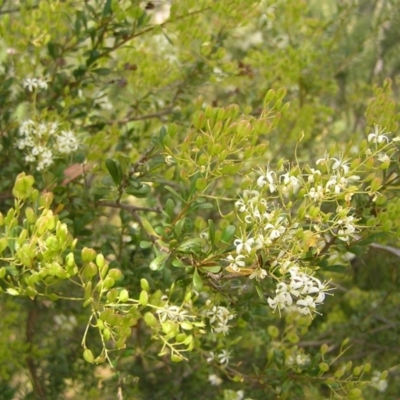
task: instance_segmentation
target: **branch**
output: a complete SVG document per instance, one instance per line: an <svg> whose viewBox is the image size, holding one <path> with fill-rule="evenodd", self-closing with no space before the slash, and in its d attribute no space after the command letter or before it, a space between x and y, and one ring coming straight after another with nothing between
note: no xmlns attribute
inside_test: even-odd
<svg viewBox="0 0 400 400"><path fill-rule="evenodd" d="M107 123L112 124L116 123L119 124L124 124L128 122L134 121L138 121L156 118L160 118L162 116L170 114L173 110L171 106L167 108L158 112L134 117L127 117L120 120L113 120Z"/></svg>
<svg viewBox="0 0 400 400"><path fill-rule="evenodd" d="M98 201L97 204L101 206L105 206L113 208L122 209L126 210L132 213L134 213L138 211L143 211L161 213L162 211L160 207L156 207L150 208L152 207L146 207L136 206L125 204L113 202L102 200Z"/></svg>
<svg viewBox="0 0 400 400"><path fill-rule="evenodd" d="M37 370L34 359L30 354L28 354L26 358L26 363L30 374L34 392L36 398L40 400L46 400L47 396L41 380L37 373ZM33 349L33 345L35 331L35 327L38 313L37 305L36 301L33 301L31 309L29 311L26 324L26 339L29 346L29 352Z"/></svg>
<svg viewBox="0 0 400 400"><path fill-rule="evenodd" d="M14 8L16 9L12 9L4 10L0 11L0 15L10 14L12 13L16 13L21 11L21 8ZM39 6L37 5L35 6L33 6L26 9L28 10L33 10L38 8Z"/></svg>
<svg viewBox="0 0 400 400"><path fill-rule="evenodd" d="M144 115L140 116L128 117L118 120L112 120L104 122L106 125L110 125L115 124L122 125L126 123L134 121L138 121L150 119L160 118L165 115L171 114L173 111L172 107L169 107L165 109L158 112ZM88 129L96 127L99 123L89 125L85 126L85 129Z"/></svg>
<svg viewBox="0 0 400 400"><path fill-rule="evenodd" d="M375 243L371 243L368 247L372 248L390 253L400 258L400 249L390 246L386 246Z"/></svg>

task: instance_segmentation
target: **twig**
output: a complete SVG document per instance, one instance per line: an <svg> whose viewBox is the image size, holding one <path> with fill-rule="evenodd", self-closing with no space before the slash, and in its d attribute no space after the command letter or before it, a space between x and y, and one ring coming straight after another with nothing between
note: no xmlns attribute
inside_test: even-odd
<svg viewBox="0 0 400 400"><path fill-rule="evenodd" d="M40 400L46 400L47 396L41 380L37 373L37 370L34 359L29 353L26 358L26 363L30 374L34 390L35 397ZM38 312L37 307L37 302L33 300L31 309L29 311L26 324L26 339L29 346L29 351L31 351L33 347L34 336L35 332L35 326Z"/></svg>
<svg viewBox="0 0 400 400"><path fill-rule="evenodd" d="M379 250L385 251L394 255L400 258L400 249L390 246L386 246L375 243L371 243L368 247L373 248Z"/></svg>
<svg viewBox="0 0 400 400"><path fill-rule="evenodd" d="M128 211L132 213L134 213L138 211L143 211L161 213L162 211L160 207L146 207L136 206L120 203L113 202L102 200L101 200L96 203L102 206L105 206L113 208L123 209Z"/></svg>
<svg viewBox="0 0 400 400"><path fill-rule="evenodd" d="M159 118L162 116L172 113L173 110L171 106L167 108L158 112L144 115L140 116L131 117L127 117L120 120L113 120L108 123L111 124L116 123L119 124L124 124L128 122L135 121L146 120L148 119Z"/></svg>

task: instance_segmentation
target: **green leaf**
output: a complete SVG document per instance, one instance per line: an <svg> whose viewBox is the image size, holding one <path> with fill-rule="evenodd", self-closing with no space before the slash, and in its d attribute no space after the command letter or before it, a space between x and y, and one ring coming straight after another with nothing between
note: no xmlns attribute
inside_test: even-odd
<svg viewBox="0 0 400 400"><path fill-rule="evenodd" d="M18 296L20 294L19 291L13 288L8 288L6 289L6 293L7 293L14 296Z"/></svg>
<svg viewBox="0 0 400 400"><path fill-rule="evenodd" d="M124 189L126 193L134 196L138 198L142 198L147 197L147 195L151 192L151 188L149 185L142 183L141 182L141 186L138 188L133 187L131 186L127 187Z"/></svg>
<svg viewBox="0 0 400 400"><path fill-rule="evenodd" d="M201 291L203 287L203 283L199 273L197 269L195 269L193 276L193 286L195 290L200 291Z"/></svg>
<svg viewBox="0 0 400 400"><path fill-rule="evenodd" d="M322 268L321 269L322 271L326 271L339 273L343 273L346 271L347 267L343 265L335 264L337 265L329 265Z"/></svg>
<svg viewBox="0 0 400 400"><path fill-rule="evenodd" d="M158 235L148 220L143 217L142 218L142 224L143 228L146 232L148 235L153 236L158 238Z"/></svg>
<svg viewBox="0 0 400 400"><path fill-rule="evenodd" d="M185 265L180 259L175 259L172 261L172 265L175 267L182 268L182 267L186 267L186 263Z"/></svg>
<svg viewBox="0 0 400 400"><path fill-rule="evenodd" d="M93 74L101 75L105 76L110 74L112 71L111 69L107 68L95 68L97 69L93 69L91 72L95 73Z"/></svg>
<svg viewBox="0 0 400 400"><path fill-rule="evenodd" d="M112 14L112 0L106 0L105 4L103 8L103 12L102 13L103 17L105 17Z"/></svg>
<svg viewBox="0 0 400 400"><path fill-rule="evenodd" d="M214 220L209 219L208 222L209 239L214 249L215 243L215 225L213 221Z"/></svg>
<svg viewBox="0 0 400 400"><path fill-rule="evenodd" d="M140 285L143 291L144 290L148 292L149 292L150 288L148 281L144 278L143 277L140 281Z"/></svg>
<svg viewBox="0 0 400 400"><path fill-rule="evenodd" d="M215 273L219 273L221 270L221 266L217 265L218 266L213 266L201 267L200 269L205 272Z"/></svg>
<svg viewBox="0 0 400 400"><path fill-rule="evenodd" d="M0 239L0 256L4 250L8 247L8 238L6 237L4 237Z"/></svg>
<svg viewBox="0 0 400 400"><path fill-rule="evenodd" d="M149 312L146 312L143 318L147 326L148 325L149 327L153 327L157 325L158 324L158 320L156 318L153 313Z"/></svg>
<svg viewBox="0 0 400 400"><path fill-rule="evenodd" d="M179 252L186 253L192 253L197 254L202 250L203 244L201 239L199 238L192 238L183 242L177 249Z"/></svg>
<svg viewBox="0 0 400 400"><path fill-rule="evenodd" d="M173 219L173 215L174 215L173 211L175 206L174 201L170 198L168 198L168 200L166 202L165 210L167 214L171 221Z"/></svg>
<svg viewBox="0 0 400 400"><path fill-rule="evenodd" d="M185 203L187 202L171 187L167 185L165 185L164 188L180 200Z"/></svg>
<svg viewBox="0 0 400 400"><path fill-rule="evenodd" d="M163 268L165 264L165 262L169 255L167 254L163 254L158 256L154 259L153 259L149 266L150 269L154 271L159 270Z"/></svg>
<svg viewBox="0 0 400 400"><path fill-rule="evenodd" d="M106 167L113 180L117 187L121 184L122 180L122 170L120 166L119 162L120 161L111 159L107 158L105 162Z"/></svg>
<svg viewBox="0 0 400 400"><path fill-rule="evenodd" d="M258 282L256 282L255 287L258 295L260 299L260 300L265 301L264 293L261 286Z"/></svg>
<svg viewBox="0 0 400 400"><path fill-rule="evenodd" d="M146 290L142 290L139 297L139 302L143 307L147 306L149 297L148 292Z"/></svg>
<svg viewBox="0 0 400 400"><path fill-rule="evenodd" d="M153 243L149 241L141 241L139 245L141 247L139 248L146 249L151 248L153 245Z"/></svg>
<svg viewBox="0 0 400 400"><path fill-rule="evenodd" d="M212 209L214 207L212 203L205 202L203 203L195 203L190 209L190 211L206 209Z"/></svg>
<svg viewBox="0 0 400 400"><path fill-rule="evenodd" d="M165 126L163 126L160 128L159 137L159 142L162 146L164 143L165 138L169 135L168 134L167 130Z"/></svg>
<svg viewBox="0 0 400 400"><path fill-rule="evenodd" d="M221 240L225 243L229 244L235 233L236 229L236 227L232 225L228 225L224 230L221 237Z"/></svg>
<svg viewBox="0 0 400 400"><path fill-rule="evenodd" d="M206 179L204 178L198 178L195 185L197 190L202 191L204 191L206 188L208 183Z"/></svg>

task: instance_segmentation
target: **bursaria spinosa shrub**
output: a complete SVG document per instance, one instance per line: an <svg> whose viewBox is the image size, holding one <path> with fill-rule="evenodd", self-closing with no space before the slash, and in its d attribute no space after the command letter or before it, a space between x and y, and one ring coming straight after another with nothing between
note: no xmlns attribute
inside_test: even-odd
<svg viewBox="0 0 400 400"><path fill-rule="evenodd" d="M219 399L369 399L397 395L396 367L389 348L397 343L398 280L390 256L399 257L399 138L393 55L367 41L374 31L389 35L392 14L386 10L374 17L372 31L362 37L364 17L358 3L317 5L287 1L156 1L152 2L96 0L83 2L5 2L1 7L0 76L0 141L0 291L1 329L7 345L0 345L0 392L5 398L80 399L214 398ZM365 53L359 53L353 34L366 41ZM380 75L383 66L390 66L392 80ZM386 58L384 63L370 61L377 53ZM365 56L365 66L351 64ZM377 261L371 251L382 252ZM377 351L389 355L384 361ZM346 29L337 21L348 21ZM345 97L354 92L358 98Z"/></svg>

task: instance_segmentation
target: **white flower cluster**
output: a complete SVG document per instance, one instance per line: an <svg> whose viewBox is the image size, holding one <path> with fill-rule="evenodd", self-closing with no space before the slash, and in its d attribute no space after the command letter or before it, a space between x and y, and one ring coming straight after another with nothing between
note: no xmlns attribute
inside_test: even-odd
<svg viewBox="0 0 400 400"><path fill-rule="evenodd" d="M385 143L389 143L389 139L388 136L383 134L384 133L384 129L381 131L379 131L379 129L378 125L375 125L374 128L374 132L370 133L367 138L368 142L378 144ZM386 133L389 134L390 132Z"/></svg>
<svg viewBox="0 0 400 400"><path fill-rule="evenodd" d="M337 238L343 241L349 241L351 237L353 237L357 230L358 229L355 224L356 223L356 219L352 216L345 216L337 221L338 230L337 231Z"/></svg>
<svg viewBox="0 0 400 400"><path fill-rule="evenodd" d="M156 312L159 316L160 322L164 322L168 320L170 320L176 322L182 322L186 320L191 318L192 319L196 317L188 315L187 311L182 309L179 307L174 305L170 305L166 304L163 308L158 309Z"/></svg>
<svg viewBox="0 0 400 400"><path fill-rule="evenodd" d="M356 175L350 175L350 167L347 160L343 160L343 158L326 157L316 161L317 166L318 164L327 165L331 169L329 178L325 183L321 178L321 171L311 168L307 180L310 185L307 196L315 202L320 202L324 200L330 200L342 193L346 193L346 200L350 201L353 194L352 187L353 182L360 180L360 176Z"/></svg>
<svg viewBox="0 0 400 400"><path fill-rule="evenodd" d="M46 90L48 87L46 80L45 80L41 78L27 78L23 80L23 87L28 89L31 92L35 89L39 88L40 89Z"/></svg>
<svg viewBox="0 0 400 400"><path fill-rule="evenodd" d="M325 294L328 289L327 283L322 283L320 280L301 271L298 266L294 265L289 268L290 279L289 283L282 282L278 283L274 298L268 298L268 302L270 306L275 312L277 308L279 312L285 308L296 311L302 314L307 314L312 315L313 312L316 312L316 306L322 303L325 298Z"/></svg>
<svg viewBox="0 0 400 400"><path fill-rule="evenodd" d="M275 171L268 165L265 169L259 168L257 177L251 179L251 186L242 192L241 197L235 204L240 225L240 233L233 242L235 249L225 259L228 263L225 271L259 281L268 277L277 283L274 297L267 300L273 310L294 310L302 314L312 315L324 300L328 285L309 274L305 268L312 259L316 260L321 251L327 251L336 240L349 243L358 236L364 227L359 224L359 217L355 214L351 204L353 196L357 193L367 194L375 201L379 188L379 182L366 186L374 178L370 171L379 171L388 167L391 157L397 149L392 144L400 138L391 139L376 126L374 132L369 134L361 146L364 150L359 152L358 157L353 162L342 153L336 158L326 154L324 158L317 160L315 167L285 166ZM360 175L368 175L363 181Z"/></svg>
<svg viewBox="0 0 400 400"><path fill-rule="evenodd" d="M391 146L391 142L396 142L400 141L400 137L396 137L391 139L389 137L390 132L385 132L384 133L385 129L380 130L378 126L379 125L375 125L374 132L372 132L367 136L367 140L370 144L372 148L368 148L365 152L365 156L370 156L373 154L373 150L375 150L376 159L382 164L386 163L386 167L388 167L390 163L391 158L385 150L389 150Z"/></svg>
<svg viewBox="0 0 400 400"><path fill-rule="evenodd" d="M303 368L307 366L310 362L310 356L304 353L302 350L298 351L294 354L289 355L285 360L285 364L289 367L299 368Z"/></svg>
<svg viewBox="0 0 400 400"><path fill-rule="evenodd" d="M242 254L242 252L249 254L251 253L253 247L257 249L270 246L274 240L282 236L286 232L287 220L286 215L276 210L268 209L267 202L262 196L260 192L256 190L245 190L243 193L243 198L237 201L235 204L239 212L245 214L244 220L247 225L257 225L262 233L257 234L256 239L252 238L236 239L234 242L237 254Z"/></svg>
<svg viewBox="0 0 400 400"><path fill-rule="evenodd" d="M227 334L229 331L229 324L228 326L229 321L235 318L235 314L231 313L226 307L214 305L211 310L206 313L206 315L209 319L210 324L213 332Z"/></svg>
<svg viewBox="0 0 400 400"><path fill-rule="evenodd" d="M382 393L385 392L388 386L388 382L386 379L382 379L381 377L381 373L378 371L374 371L373 374L370 384L373 387Z"/></svg>
<svg viewBox="0 0 400 400"><path fill-rule="evenodd" d="M211 385L216 386L220 386L223 381L220 377L215 374L212 374L208 376L208 379L211 384Z"/></svg>
<svg viewBox="0 0 400 400"><path fill-rule="evenodd" d="M19 134L20 138L16 144L17 148L25 151L25 161L31 163L37 163L37 170L40 171L48 167L54 162L54 158L63 155L68 155L78 149L78 142L73 132L68 130L59 130L59 125L55 122L42 122L38 123L32 120L26 120L21 125L19 129Z"/></svg>
<svg viewBox="0 0 400 400"><path fill-rule="evenodd" d="M219 364L224 365L228 365L231 358L229 351L225 350L221 350L221 352L216 355L215 354L212 350L209 354L209 357L207 358L207 362L211 363L212 362L215 360L218 360Z"/></svg>
<svg viewBox="0 0 400 400"><path fill-rule="evenodd" d="M278 189L278 185L281 190L282 194L287 195L291 190L295 193L299 190L300 186L300 182L298 178L289 172L283 173L278 179L276 172L272 171L268 167L266 171L260 169L260 175L257 180L257 186L260 188L267 187L270 193L275 193Z"/></svg>

